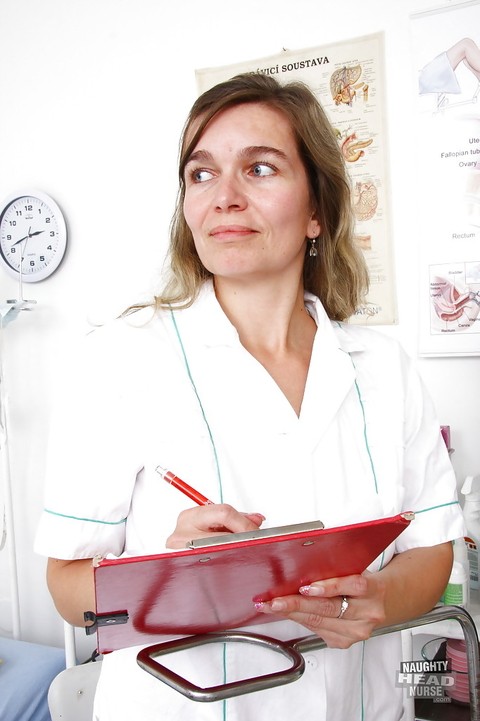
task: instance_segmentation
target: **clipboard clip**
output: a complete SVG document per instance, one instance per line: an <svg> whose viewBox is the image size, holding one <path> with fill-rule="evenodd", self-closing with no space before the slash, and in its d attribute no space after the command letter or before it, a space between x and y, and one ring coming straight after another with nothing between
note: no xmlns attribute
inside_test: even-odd
<svg viewBox="0 0 480 721"><path fill-rule="evenodd" d="M86 635L92 635L97 632L97 629L101 626L108 626L125 624L129 621L128 611L122 611L114 613L98 614L92 611L87 611L83 613L85 622L91 622L85 629Z"/></svg>

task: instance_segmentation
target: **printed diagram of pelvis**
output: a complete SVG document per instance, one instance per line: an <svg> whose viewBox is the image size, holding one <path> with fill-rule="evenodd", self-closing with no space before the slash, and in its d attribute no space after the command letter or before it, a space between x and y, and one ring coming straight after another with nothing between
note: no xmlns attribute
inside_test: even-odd
<svg viewBox="0 0 480 721"><path fill-rule="evenodd" d="M457 331L463 331L473 328L480 311L480 291L475 291L458 283L455 284L443 277L435 276L431 279L430 288L430 293L434 315L441 323L440 330Z"/></svg>

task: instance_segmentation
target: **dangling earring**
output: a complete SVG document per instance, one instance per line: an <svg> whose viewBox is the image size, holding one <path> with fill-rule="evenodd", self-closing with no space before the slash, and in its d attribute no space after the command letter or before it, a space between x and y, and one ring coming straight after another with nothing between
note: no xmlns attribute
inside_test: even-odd
<svg viewBox="0 0 480 721"><path fill-rule="evenodd" d="M315 257L318 255L318 251L316 246L315 245L317 238L312 238L311 237L310 242L311 243L309 253L310 257Z"/></svg>

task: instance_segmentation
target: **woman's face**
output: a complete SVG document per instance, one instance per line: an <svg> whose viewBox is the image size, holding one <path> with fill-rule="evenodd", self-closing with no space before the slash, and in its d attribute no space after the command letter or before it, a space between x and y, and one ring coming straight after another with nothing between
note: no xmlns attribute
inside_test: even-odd
<svg viewBox="0 0 480 721"><path fill-rule="evenodd" d="M307 177L290 124L281 112L260 103L252 103L237 106L224 110L209 123L185 165L185 183L184 216L193 236L197 252L204 266L218 278L261 278L275 274L293 273L301 277L305 252L305 238L317 237L321 229L313 214Z"/></svg>

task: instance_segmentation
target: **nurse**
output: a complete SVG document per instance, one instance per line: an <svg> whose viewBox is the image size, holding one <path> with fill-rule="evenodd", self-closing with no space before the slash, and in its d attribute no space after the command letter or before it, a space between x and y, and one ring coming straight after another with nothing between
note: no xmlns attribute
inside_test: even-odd
<svg viewBox="0 0 480 721"><path fill-rule="evenodd" d="M89 334L77 353L64 402L51 433L45 506L36 541L37 552L49 556L47 582L58 610L71 624L84 625L83 611L94 608L92 558L97 554L143 554L184 547L189 539L321 518L329 527L415 510L417 518L363 575L318 581L259 607L259 625L248 629L286 639L317 633L329 648L309 654L305 675L291 685L210 704L191 702L137 667L138 648L120 650L104 657L94 710L97 721L192 719L250 721L315 719L333 721L403 718L402 693L394 684L402 657L398 634L370 638L373 629L415 617L435 606L447 582L452 564L451 541L465 534L453 474L432 405L411 362L395 341L371 329L347 324L365 297L368 281L364 262L353 241L350 185L334 133L313 93L300 83L282 85L270 76L244 73L205 92L193 105L182 137L179 172L181 189L171 229L170 274L166 286L150 306L133 307L122 317ZM265 661L243 648L209 646L180 654L176 671L205 686L265 672ZM196 506L157 476L156 466L166 467L214 500L213 505ZM275 623L261 624L262 613L274 617Z"/></svg>

